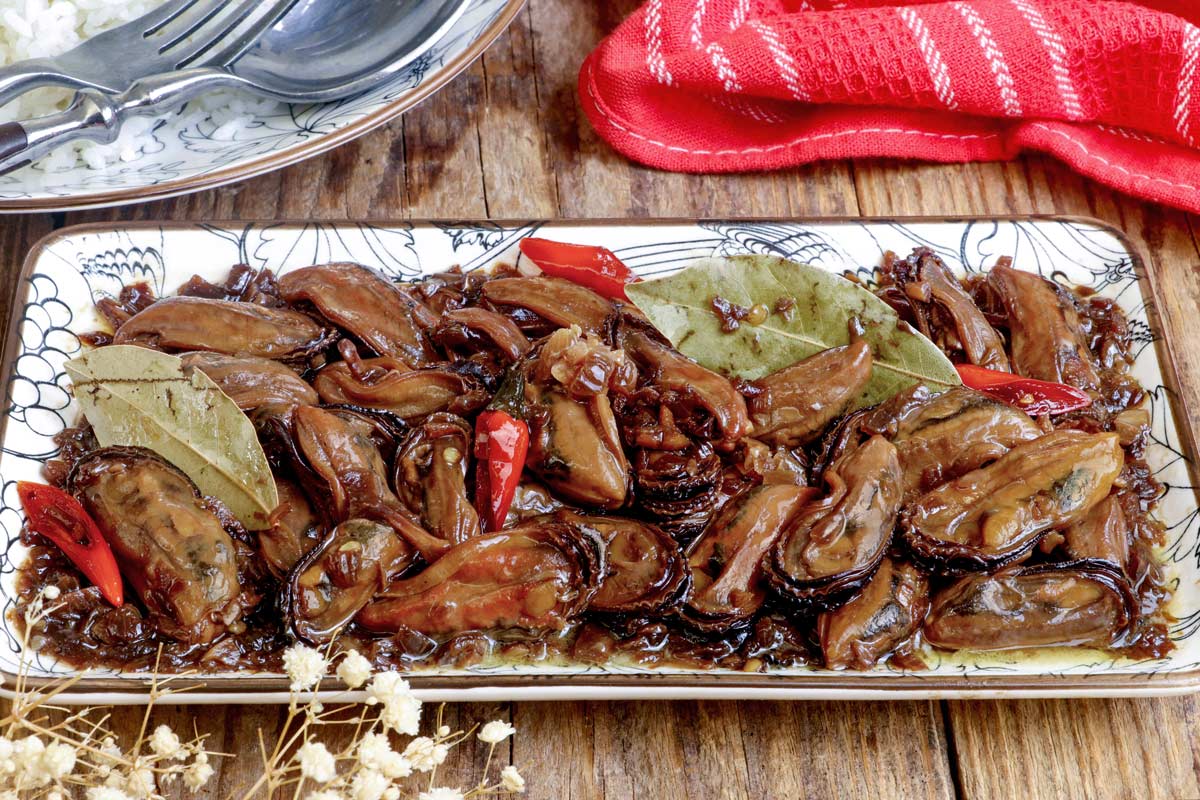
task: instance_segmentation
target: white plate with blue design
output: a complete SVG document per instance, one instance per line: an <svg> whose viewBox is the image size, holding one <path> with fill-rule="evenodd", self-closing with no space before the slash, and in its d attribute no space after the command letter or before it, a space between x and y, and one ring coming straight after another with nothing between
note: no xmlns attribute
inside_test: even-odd
<svg viewBox="0 0 1200 800"><path fill-rule="evenodd" d="M867 276L886 250L906 253L916 246L930 246L958 273L986 270L1001 256L1012 256L1019 267L1117 300L1129 316L1134 342L1134 375L1148 391L1153 437L1146 458L1167 491L1156 512L1169 535L1162 554L1174 593L1170 634L1176 647L1165 658L1132 660L1093 650L1061 649L1029 654L926 654L927 669L915 672L883 667L859 674L812 668L774 669L765 673L614 666L511 665L461 669L432 668L413 673L414 688L426 700L495 700L675 698L894 698L1118 696L1176 694L1200 688L1200 521L1191 458L1195 443L1175 387L1174 368L1153 310L1154 278L1119 231L1092 220L1023 218L963 220L860 220L325 224L281 223L138 224L119 227L83 226L58 231L33 248L18 287L6 352L8 409L4 418L0 459L0 533L7 541L0 562L0 597L6 612L13 608L16 567L25 559L15 481L39 478L43 462L57 452L52 436L77 419L62 364L82 349L77 334L98 329L94 301L130 282L147 281L160 295L172 292L194 274L220 281L234 263L283 272L316 263L353 260L406 280L458 264L468 271L515 258L517 240L535 231L558 240L607 245L641 275L664 275L699 257L765 252L807 262L840 274L848 269ZM202 687L180 699L189 702L286 702L286 679L279 675L198 675ZM146 675L91 670L60 702L137 703L146 701ZM0 622L0 669L7 685L21 658L19 636L7 613ZM29 652L30 677L46 681L76 674L69 667Z"/></svg>

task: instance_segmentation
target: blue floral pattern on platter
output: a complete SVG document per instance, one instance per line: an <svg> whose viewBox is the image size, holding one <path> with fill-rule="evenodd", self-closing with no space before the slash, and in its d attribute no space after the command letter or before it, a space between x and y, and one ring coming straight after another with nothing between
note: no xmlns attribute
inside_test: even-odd
<svg viewBox="0 0 1200 800"><path fill-rule="evenodd" d="M186 106L160 120L152 131L153 142L129 162L118 161L96 171L79 164L48 171L38 163L0 178L0 203L73 200L87 206L94 195L159 187L164 184L201 177L218 170L230 170L273 155L285 158L295 149L354 124L417 91L425 83L440 76L449 64L475 44L505 11L513 0L471 0L459 19L438 41L381 87L350 98L323 104L294 105L278 104L274 113L258 115L230 139L214 137L217 127L210 121L199 120ZM231 174L229 182L246 176ZM123 202L136 202L136 195Z"/></svg>
<svg viewBox="0 0 1200 800"><path fill-rule="evenodd" d="M542 228L559 240L605 244L642 276L669 274L699 256L768 253L805 261L838 273L852 270L867 280L886 251L906 253L919 244L934 248L958 273L984 271L1001 256L1013 256L1018 266L1068 285L1083 285L1120 302L1129 316L1136 344L1134 374L1148 391L1153 437L1146 458L1168 490L1157 512L1169 532L1163 553L1174 588L1172 635L1178 647L1165 659L1133 661L1090 650L1050 650L1035 655L930 653L922 677L954 676L968 678L985 676L1156 674L1200 670L1200 519L1183 436L1177 427L1151 322L1152 314L1133 256L1112 230L1077 220L978 220L955 222L870 222L723 221L626 223L503 223L293 224L238 223L186 224L59 232L37 255L22 295L15 366L8 385L7 419L0 456L0 531L7 539L0 561L0 596L6 613L14 606L15 569L26 555L18 537L22 521L15 494L16 480L37 479L43 462L57 452L51 437L77 418L62 364L82 349L77 334L101 327L93 302L132 281L146 281L161 293L170 293L194 274L217 281L236 263L283 272L312 264L344 260L367 264L397 278L409 279L457 264L470 271L516 257L516 241ZM619 665L601 667L528 665L469 669L470 674L588 674L645 672L649 668ZM0 625L0 670L12 672L17 662L19 642L7 613ZM71 671L33 654L34 675L62 675ZM885 666L863 676L871 680L898 674ZM806 668L776 674L837 675ZM137 676L103 673L107 676L137 680Z"/></svg>

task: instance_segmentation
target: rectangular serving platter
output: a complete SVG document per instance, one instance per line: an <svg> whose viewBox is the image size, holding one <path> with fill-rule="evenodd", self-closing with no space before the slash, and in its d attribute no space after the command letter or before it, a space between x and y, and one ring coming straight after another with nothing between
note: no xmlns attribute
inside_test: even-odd
<svg viewBox="0 0 1200 800"><path fill-rule="evenodd" d="M9 692L20 661L20 641L13 619L15 572L27 554L18 539L22 520L15 491L16 480L39 479L42 463L57 452L52 436L78 417L62 364L81 350L78 334L100 328L93 302L130 282L147 281L159 295L169 294L194 274L219 282L236 263L280 272L329 261L356 261L403 279L459 266L468 271L515 258L517 240L535 232L557 240L606 245L643 277L667 274L700 257L752 253L775 254L867 280L886 250L906 254L915 246L931 246L957 273L985 271L1001 256L1012 256L1017 267L1118 300L1129 315L1135 342L1134 374L1147 389L1154 430L1147 459L1168 491L1157 511L1169 534L1163 553L1174 592L1171 633L1177 647L1165 658L1134 661L1082 649L965 655L933 654L922 672L903 672L885 667L862 673L796 667L763 673L614 666L504 665L461 669L427 668L410 675L416 693L427 701L679 699L841 699L1079 697L1183 694L1200 688L1200 525L1194 467L1195 440L1166 337L1155 312L1155 279L1130 241L1119 231L1097 221L1078 218L714 220L334 223L297 222L127 223L70 227L53 233L32 248L18 281L3 363L9 406L0 421L0 532L7 540L0 566L0 593L6 613L0 623L0 695ZM286 680L280 675L228 673L190 676L194 689L172 699L189 703L286 703ZM85 673L58 702L137 704L147 700L148 677L95 669ZM77 674L70 668L30 652L27 664L31 681L40 685ZM360 693L338 691L331 681L322 691L329 699L362 700Z"/></svg>

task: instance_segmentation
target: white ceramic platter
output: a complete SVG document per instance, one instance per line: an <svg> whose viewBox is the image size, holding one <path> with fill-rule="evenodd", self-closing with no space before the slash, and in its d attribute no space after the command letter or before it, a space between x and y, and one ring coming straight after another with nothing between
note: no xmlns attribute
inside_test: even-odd
<svg viewBox="0 0 1200 800"><path fill-rule="evenodd" d="M525 0L468 0L450 23L432 31L418 55L385 84L373 90L337 102L303 105L276 104L272 112L258 114L233 134L185 107L160 119L152 132L153 141L129 161L118 161L98 170L79 165L49 171L39 163L0 177L0 213L93 208L162 199L246 179L308 158L366 133L411 108L469 66L496 39L521 9Z"/></svg>
<svg viewBox="0 0 1200 800"><path fill-rule="evenodd" d="M42 462L57 452L52 436L77 418L61 365L81 349L77 334L99 327L93 300L131 282L146 281L160 294L169 294L194 273L218 282L237 262L281 272L328 261L356 261L405 279L459 265L471 271L515 256L515 241L537 230L554 239L607 245L643 276L665 274L698 257L752 252L777 254L837 272L852 270L866 277L888 249L905 254L918 245L933 247L955 271L984 270L1002 256L1013 256L1017 266L1067 284L1083 285L1120 302L1129 316L1135 341L1135 375L1148 390L1154 437L1146 457L1168 491L1157 512L1170 535L1164 553L1175 592L1171 633L1177 648L1165 659L1132 661L1089 650L1052 650L1036 654L930 655L928 670L906 673L884 668L860 674L799 667L762 674L635 667L510 666L416 672L412 683L427 700L505 700L671 698L820 698L1124 696L1181 693L1200 687L1200 517L1188 460L1194 444L1190 431L1176 425L1182 407L1173 396L1174 372L1152 311L1153 281L1120 233L1088 219L1023 219L960 220L728 221L329 224L271 223L154 224L119 227L82 226L54 233L32 250L20 283L8 343L8 407L0 457L0 533L8 539L0 565L0 591L6 611L13 606L15 568L24 559L14 482L38 478ZM200 675L204 687L185 696L188 702L278 702L286 699L285 681L276 675ZM145 676L95 670L73 689L67 701L98 703L145 701ZM10 619L0 621L0 671L10 674L17 668L19 642ZM32 653L32 676L45 679L72 674L70 670Z"/></svg>

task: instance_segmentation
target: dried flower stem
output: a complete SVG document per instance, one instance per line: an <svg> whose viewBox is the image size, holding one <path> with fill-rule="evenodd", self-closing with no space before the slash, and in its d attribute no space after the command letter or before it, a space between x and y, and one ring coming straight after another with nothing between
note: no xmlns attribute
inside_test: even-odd
<svg viewBox="0 0 1200 800"><path fill-rule="evenodd" d="M263 769L246 791L232 793L229 800L251 800L289 790L294 800L307 797L323 800L455 800L524 792L524 780L513 767L504 767L497 781L489 781L498 743L514 732L510 724L498 721L456 732L444 725L444 705L438 708L432 737L417 736L422 705L411 693L407 682L395 672L373 672L368 662L357 654L321 652L295 644L284 661L293 684L287 714L270 747L262 728L256 732ZM48 586L28 604L11 711L0 720L0 796L53 800L81 794L91 800L161 800L160 787L180 779L189 793L199 791L215 774L210 759L227 755L206 749L208 735L200 733L193 719L191 736L184 742L167 724L152 728L152 710L165 699L194 687L178 685L194 671L165 677L158 672L162 650L157 655L146 707L132 745L121 747L111 729L112 715L102 708L66 709L54 701L78 682L78 675L35 686L30 677L29 636L49 611L45 601L57 599L57 590ZM450 750L474 734L489 746L481 780L469 791L437 787L438 770ZM326 709L317 688L339 655L343 663L337 673L351 689L366 686L367 704L341 702ZM350 732L347 745L331 752L321 734L325 729ZM392 746L407 737L407 744L398 752ZM423 792L409 787L419 781Z"/></svg>

